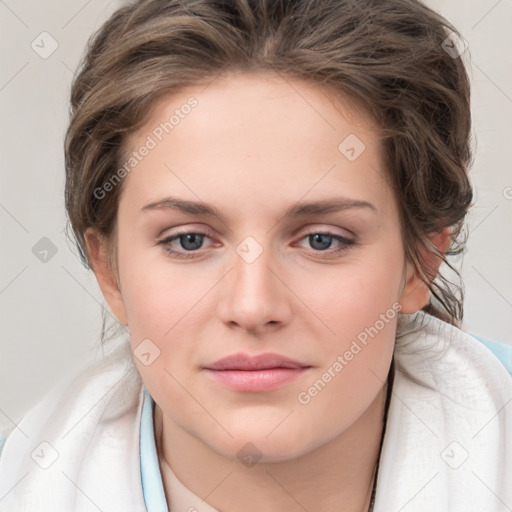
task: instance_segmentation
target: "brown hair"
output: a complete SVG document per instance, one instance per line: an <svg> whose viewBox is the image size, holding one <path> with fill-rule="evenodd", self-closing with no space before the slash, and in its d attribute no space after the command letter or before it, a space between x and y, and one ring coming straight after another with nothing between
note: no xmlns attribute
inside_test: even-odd
<svg viewBox="0 0 512 512"><path fill-rule="evenodd" d="M287 77L315 84L326 92L344 94L356 99L372 116L385 135L382 140L387 162L388 179L398 202L405 255L432 292L429 303L423 310L454 325L460 325L463 315L463 288L450 282L440 271L433 277L421 256L418 243L439 256L460 279L460 275L446 257L462 252L465 242L459 238L473 195L467 172L471 159L469 140L471 127L469 78L461 58L449 50L459 33L444 18L416 0L139 0L117 10L91 38L79 70L72 84L70 122L65 139L66 207L80 257L87 268L91 268L84 237L86 228L94 227L110 242L113 269L117 261L115 237L117 210L123 181L99 199L97 191L115 175L121 164L126 136L144 123L156 101L188 86L209 82L224 71L275 72ZM451 249L443 254L430 241L427 234L451 226Z"/></svg>

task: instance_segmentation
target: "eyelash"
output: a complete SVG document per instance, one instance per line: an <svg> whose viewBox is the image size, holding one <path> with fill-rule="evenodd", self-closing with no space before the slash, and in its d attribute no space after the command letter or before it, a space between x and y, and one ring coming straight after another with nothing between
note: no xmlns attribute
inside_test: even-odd
<svg viewBox="0 0 512 512"><path fill-rule="evenodd" d="M199 250L188 251L184 253L170 248L171 242L178 239L182 236L190 234L198 235L210 238L210 236L206 233L198 231L186 231L184 232L178 233L168 237L158 242L158 245L163 245L165 252L170 256L185 259L190 259L195 257L195 255ZM339 235L326 231L313 231L304 234L300 239L301 240L310 236L317 235L322 235L331 237L340 242L341 246L337 249L331 250L327 249L323 250L317 250L311 249L316 253L338 254L348 250L352 246L356 244L355 240L348 239Z"/></svg>

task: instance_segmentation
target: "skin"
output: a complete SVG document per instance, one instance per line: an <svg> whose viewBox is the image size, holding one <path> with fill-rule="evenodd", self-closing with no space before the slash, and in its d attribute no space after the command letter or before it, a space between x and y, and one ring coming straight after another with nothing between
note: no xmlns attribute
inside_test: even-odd
<svg viewBox="0 0 512 512"><path fill-rule="evenodd" d="M128 149L140 148L154 129L193 95L199 104L126 176L117 216L117 272L108 265L107 243L91 228L86 234L91 261L102 292L117 319L128 327L133 351L146 338L159 348L160 354L148 367L133 357L144 383L155 400L155 431L164 485L168 493L169 466L185 486L221 511L339 511L367 510L382 430L386 385L395 340L397 315L307 404L301 404L296 397L317 381L366 327L371 326L396 303L403 313L415 313L428 302L429 291L404 258L396 201L386 181L378 130L369 118L341 96L334 104L319 87L269 74L230 73L206 86L194 86L159 101L145 124L125 141ZM235 392L212 380L202 366L235 352L255 354L274 351L313 367L276 391L257 393ZM341 196L370 202L377 209L359 208L289 219L282 215L291 204ZM194 215L165 208L141 211L142 206L167 196L213 204L225 217ZM188 260L168 255L159 241L178 232L205 232L209 234ZM326 231L357 241L336 253L341 244L333 237L329 248L322 250L306 234ZM337 148L349 134L355 134L367 147L355 161L349 161ZM247 236L253 236L263 252L249 264L235 250ZM237 452L250 441L262 458L248 468L237 457ZM436 245L444 251L449 243L448 230L430 235ZM182 253L191 254L178 238L168 245ZM432 268L436 271L440 262L431 257Z"/></svg>

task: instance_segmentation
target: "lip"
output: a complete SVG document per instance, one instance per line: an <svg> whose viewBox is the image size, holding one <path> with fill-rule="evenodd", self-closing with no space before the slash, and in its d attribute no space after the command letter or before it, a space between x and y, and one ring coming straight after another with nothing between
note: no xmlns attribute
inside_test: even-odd
<svg viewBox="0 0 512 512"><path fill-rule="evenodd" d="M278 368L283 368L296 369L309 367L310 366L275 353L265 353L253 356L243 353L236 353L218 360L204 367L210 370L241 370L245 371L264 370Z"/></svg>
<svg viewBox="0 0 512 512"><path fill-rule="evenodd" d="M264 392L278 389L307 371L311 366L278 354L268 353L253 356L242 353L238 353L226 357L204 367L213 380L233 390L241 392Z"/></svg>

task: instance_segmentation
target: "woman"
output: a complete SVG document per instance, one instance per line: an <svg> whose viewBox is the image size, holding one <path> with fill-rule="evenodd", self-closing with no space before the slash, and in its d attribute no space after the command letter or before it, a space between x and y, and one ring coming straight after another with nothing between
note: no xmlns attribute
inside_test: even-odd
<svg viewBox="0 0 512 512"><path fill-rule="evenodd" d="M190 1L138 1L115 12L91 42L73 86L71 119L66 138L66 209L83 261L94 273L114 317L128 332L127 340L62 388L55 389L10 432L0 455L0 510L296 511L430 511L507 510L512 502L510 442L512 434L512 383L504 363L462 329L462 293L441 274L440 265L464 247L459 238L471 202L469 85L455 28L416 0Z"/></svg>

